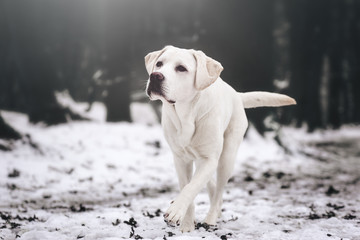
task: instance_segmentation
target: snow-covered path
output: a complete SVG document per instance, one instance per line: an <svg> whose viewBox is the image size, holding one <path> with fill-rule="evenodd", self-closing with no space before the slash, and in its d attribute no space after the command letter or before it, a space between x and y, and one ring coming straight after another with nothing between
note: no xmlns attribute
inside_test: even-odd
<svg viewBox="0 0 360 240"><path fill-rule="evenodd" d="M177 228L165 225L162 215L178 192L177 181L170 151L163 137L161 127L139 124L88 122L77 122L47 128L28 124L25 116L14 113L4 113L4 117L22 132L31 134L32 141L38 145L38 149L31 147L26 140L12 143L14 150L10 152L0 152L0 239L135 239L297 239L360 239L360 127L349 126L337 131L317 132L309 135L300 129L283 128L281 138L284 144L293 154L287 154L276 143L270 135L263 139L250 127L246 139L240 148L234 174L224 194L223 214L216 227L209 227L199 224L195 232L182 234ZM204 190L196 199L196 219L199 223L205 216L208 209L208 197Z"/></svg>

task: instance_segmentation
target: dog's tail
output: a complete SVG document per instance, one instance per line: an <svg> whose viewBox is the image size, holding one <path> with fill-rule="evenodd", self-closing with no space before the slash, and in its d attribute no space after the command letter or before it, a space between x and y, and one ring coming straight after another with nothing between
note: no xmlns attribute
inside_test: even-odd
<svg viewBox="0 0 360 240"><path fill-rule="evenodd" d="M267 107L273 107L291 105L295 105L296 101L292 98L288 96L282 94L266 92L259 91L256 91L252 92L240 93L244 107L245 108Z"/></svg>

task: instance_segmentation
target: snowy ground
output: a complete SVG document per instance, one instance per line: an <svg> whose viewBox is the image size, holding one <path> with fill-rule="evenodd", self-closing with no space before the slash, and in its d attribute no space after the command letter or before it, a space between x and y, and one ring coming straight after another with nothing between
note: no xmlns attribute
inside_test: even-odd
<svg viewBox="0 0 360 240"><path fill-rule="evenodd" d="M360 239L360 127L348 126L338 131L327 131L308 134L302 129L282 128L281 139L291 153L285 153L270 135L262 139L251 127L239 151L233 177L227 187L224 197L223 214L216 227L199 226L194 232L182 234L177 228L165 225L162 215L178 192L177 181L170 151L164 139L160 125L118 123L112 124L100 121L90 122L78 122L50 127L28 124L26 116L16 113L2 112L3 117L21 132L30 134L35 147L29 146L30 139L11 143L13 151L0 153L0 239L129 239L277 239ZM196 219L199 223L205 216L209 206L207 195L203 190L196 199Z"/></svg>

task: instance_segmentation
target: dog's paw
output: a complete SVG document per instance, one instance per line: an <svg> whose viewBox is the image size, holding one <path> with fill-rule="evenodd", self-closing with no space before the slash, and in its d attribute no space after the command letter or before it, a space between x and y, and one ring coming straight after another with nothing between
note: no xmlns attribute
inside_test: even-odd
<svg viewBox="0 0 360 240"><path fill-rule="evenodd" d="M208 216L204 219L204 223L209 224L207 225L212 226L216 225L217 217L218 216L210 215L206 215Z"/></svg>
<svg viewBox="0 0 360 240"><path fill-rule="evenodd" d="M208 225L212 226L216 225L217 220L220 216L221 218L221 210L217 210L219 211L209 211L209 212L204 220L204 223L208 224Z"/></svg>
<svg viewBox="0 0 360 240"><path fill-rule="evenodd" d="M190 232L195 230L195 224L193 220L185 220L181 222L180 226L180 230L182 233L186 232Z"/></svg>
<svg viewBox="0 0 360 240"><path fill-rule="evenodd" d="M174 200L171 205L165 213L164 216L165 220L172 223L181 224L185 216L187 209L187 205L182 202L182 201Z"/></svg>

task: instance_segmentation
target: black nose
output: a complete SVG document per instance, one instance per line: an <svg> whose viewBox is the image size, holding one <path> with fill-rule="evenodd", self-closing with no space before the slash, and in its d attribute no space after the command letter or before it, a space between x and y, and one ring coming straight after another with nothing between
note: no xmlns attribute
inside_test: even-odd
<svg viewBox="0 0 360 240"><path fill-rule="evenodd" d="M150 76L150 81L163 81L164 79L164 75L161 73L157 72L153 72Z"/></svg>

